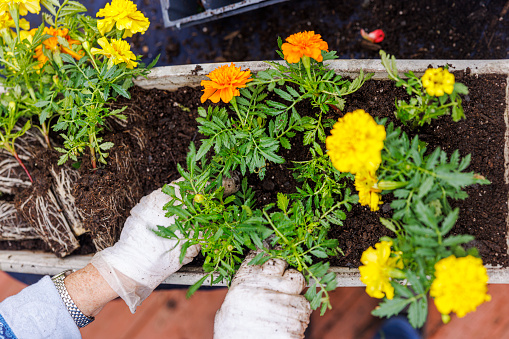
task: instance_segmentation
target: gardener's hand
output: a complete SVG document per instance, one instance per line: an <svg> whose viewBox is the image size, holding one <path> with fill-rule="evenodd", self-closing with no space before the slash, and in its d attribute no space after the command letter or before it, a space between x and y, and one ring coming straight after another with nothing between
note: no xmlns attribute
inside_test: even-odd
<svg viewBox="0 0 509 339"><path fill-rule="evenodd" d="M226 296L224 301L215 318L214 339L245 338L264 338L268 339L281 338L304 338L304 332L308 325L311 312L309 303L301 293L305 286L305 280L301 273L292 269L286 270L287 264L284 260L272 259L261 266L248 264L258 252L251 252L245 259L234 278L231 287Z"/></svg>
<svg viewBox="0 0 509 339"><path fill-rule="evenodd" d="M159 189L144 197L131 211L131 215L126 221L119 240L116 244L97 253L93 258L91 262L111 287L126 303L133 314L143 300L147 298L154 289L170 275L178 270L185 264L190 263L200 250L198 245L190 246L182 263L178 260L183 242L177 244L177 240L163 238L156 235L153 231L159 226L171 226L174 222L174 217L166 218L162 207L171 199ZM173 183L177 194L179 197L179 187Z"/></svg>

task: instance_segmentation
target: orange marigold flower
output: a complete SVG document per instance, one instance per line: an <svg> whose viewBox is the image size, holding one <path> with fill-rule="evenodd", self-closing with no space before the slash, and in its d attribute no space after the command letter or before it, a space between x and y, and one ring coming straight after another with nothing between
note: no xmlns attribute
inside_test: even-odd
<svg viewBox="0 0 509 339"><path fill-rule="evenodd" d="M42 68L44 64L48 61L48 57L43 53L43 44L46 49L55 52L57 51L68 54L77 60L79 60L84 56L83 52L79 53L72 50L72 45L77 45L81 44L80 41L72 39L68 34L69 30L67 28L59 29L45 27L42 33L53 36L43 41L42 45L37 46L35 49L35 53L34 58L38 59L40 63L38 68ZM59 44L58 40L58 36L63 38L69 43L69 48ZM33 37L38 29L33 29L28 32Z"/></svg>
<svg viewBox="0 0 509 339"><path fill-rule="evenodd" d="M321 39L321 35L313 33L315 31L306 31L304 32L300 32L292 35L287 38L285 43L281 46L285 60L289 63L298 63L303 56L307 56L314 59L319 62L323 61L321 50L328 51L328 44Z"/></svg>
<svg viewBox="0 0 509 339"><path fill-rule="evenodd" d="M201 86L205 86L203 90L204 93L201 98L201 102L203 103L209 98L213 103L217 103L221 100L226 103L230 102L234 96L239 96L240 94L238 89L246 87L246 83L253 80L248 78L251 76L250 70L242 71L240 67L237 68L232 62L231 65L224 65L212 71L208 76L210 80L201 80Z"/></svg>

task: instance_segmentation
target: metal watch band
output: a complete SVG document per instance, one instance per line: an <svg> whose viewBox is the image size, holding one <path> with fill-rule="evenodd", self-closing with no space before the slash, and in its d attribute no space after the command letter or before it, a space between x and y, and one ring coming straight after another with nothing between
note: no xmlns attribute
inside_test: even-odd
<svg viewBox="0 0 509 339"><path fill-rule="evenodd" d="M60 273L56 275L51 278L65 305L76 324L80 328L87 326L90 323L96 319L93 317L88 317L82 313L79 309L75 304L68 293L68 292L64 283L64 278L76 270L68 270Z"/></svg>

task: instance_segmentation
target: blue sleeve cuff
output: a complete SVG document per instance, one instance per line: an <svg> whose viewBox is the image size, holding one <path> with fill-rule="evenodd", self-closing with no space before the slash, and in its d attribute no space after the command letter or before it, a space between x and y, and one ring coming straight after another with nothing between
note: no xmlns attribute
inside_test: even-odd
<svg viewBox="0 0 509 339"><path fill-rule="evenodd" d="M17 339L17 338L12 331L2 316L0 314L0 338L9 339Z"/></svg>

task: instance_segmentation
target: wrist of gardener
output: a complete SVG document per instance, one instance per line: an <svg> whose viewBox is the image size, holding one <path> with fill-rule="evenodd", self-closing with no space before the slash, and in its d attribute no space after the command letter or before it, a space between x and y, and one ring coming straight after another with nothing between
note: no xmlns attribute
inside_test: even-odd
<svg viewBox="0 0 509 339"><path fill-rule="evenodd" d="M120 296L115 292L92 264L88 264L86 267L71 274L65 278L64 282L69 295L75 304L83 314L89 317L95 317L108 302Z"/></svg>

